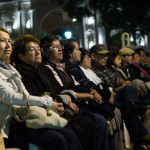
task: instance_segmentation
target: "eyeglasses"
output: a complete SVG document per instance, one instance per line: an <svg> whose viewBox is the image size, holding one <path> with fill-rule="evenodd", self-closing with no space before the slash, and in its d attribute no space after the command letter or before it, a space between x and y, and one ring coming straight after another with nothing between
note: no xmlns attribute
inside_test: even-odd
<svg viewBox="0 0 150 150"><path fill-rule="evenodd" d="M50 48L57 49L61 48L64 49L64 46L62 45L54 45L50 46Z"/></svg>
<svg viewBox="0 0 150 150"><path fill-rule="evenodd" d="M43 50L41 48L37 48L37 50L35 47L31 47L28 49L26 50L30 52L35 52Z"/></svg>
<svg viewBox="0 0 150 150"><path fill-rule="evenodd" d="M101 59L108 59L108 56L106 55L99 55L98 58Z"/></svg>
<svg viewBox="0 0 150 150"><path fill-rule="evenodd" d="M83 58L91 59L90 56L86 56Z"/></svg>
<svg viewBox="0 0 150 150"><path fill-rule="evenodd" d="M123 55L126 56L132 56L132 54L125 54L127 55Z"/></svg>

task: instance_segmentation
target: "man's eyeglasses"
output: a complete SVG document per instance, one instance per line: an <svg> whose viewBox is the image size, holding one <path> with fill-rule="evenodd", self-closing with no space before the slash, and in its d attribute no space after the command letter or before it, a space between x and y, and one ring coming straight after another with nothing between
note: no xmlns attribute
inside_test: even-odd
<svg viewBox="0 0 150 150"><path fill-rule="evenodd" d="M108 59L108 55L99 55L98 58L101 59L105 59L103 58Z"/></svg>
<svg viewBox="0 0 150 150"><path fill-rule="evenodd" d="M27 51L32 52L41 51L42 49L41 48L37 48L37 49L34 47L29 47L31 48L27 49Z"/></svg>
<svg viewBox="0 0 150 150"><path fill-rule="evenodd" d="M64 46L62 45L51 45L50 48L57 49L61 48L64 49Z"/></svg>

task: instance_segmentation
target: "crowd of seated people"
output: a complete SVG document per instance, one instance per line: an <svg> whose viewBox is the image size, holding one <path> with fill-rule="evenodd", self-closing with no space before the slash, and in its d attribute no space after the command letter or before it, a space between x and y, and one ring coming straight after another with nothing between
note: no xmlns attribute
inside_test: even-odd
<svg viewBox="0 0 150 150"><path fill-rule="evenodd" d="M108 59L107 62L107 67L113 72L114 76L117 76L114 78L117 78L117 82L116 83L118 88L123 86L128 85L132 86L137 92L140 98L145 98L149 97L149 90L145 82L143 82L140 78L134 77L139 75L135 75L131 69L133 65L132 59L132 55L134 55L134 51L132 49L126 48L122 48L120 51L120 53L116 53L116 52L110 54ZM138 74L138 73L139 72L135 73Z"/></svg>
<svg viewBox="0 0 150 150"><path fill-rule="evenodd" d="M132 150L146 150L150 149L148 146L150 143L150 135L144 126L142 121L139 117L139 115L143 115L149 108L141 104L141 97L149 98L149 89L146 83L148 81L148 71L145 73L141 67L136 66L146 77L147 80L139 81L140 78L136 78L132 79L127 76L129 64L134 65L140 62L131 62L132 58L130 55L134 54L134 50L121 50L116 54L112 54L102 45L95 45L88 51L82 48L79 49L78 43L74 40L60 41L58 37L50 35L44 37L40 40L31 35L24 35L19 37L15 40L12 48L9 32L0 26L0 100L0 132L4 138L6 147L16 147L22 150L28 150L29 146L29 142L35 144L45 150L55 150L59 149L66 150L123 150L123 144L116 138L118 130L120 130L120 125L118 122L122 115L130 135L131 141L134 145ZM27 96L31 106L38 106L44 108L51 109L67 120L69 121L66 126L58 130L49 128L33 129L27 127L25 122L19 122L14 118L11 110L13 105L26 106L24 95L24 92ZM130 61L126 66L121 63ZM11 64L7 63L11 56Z"/></svg>
<svg viewBox="0 0 150 150"><path fill-rule="evenodd" d="M12 57L14 61L13 62L15 65L15 67L22 77L22 81L29 92L31 94L36 96L40 96L44 94L45 92L49 92L52 97L56 100L62 102L64 102L64 107L67 107L71 109L72 109L77 115L79 111L77 107L73 102L72 104L71 98L68 93L61 94L61 88L51 72L48 73L45 66L41 64L42 59L39 41L38 39L32 36L28 35L25 35L15 40L13 47L13 52ZM95 147L95 140L94 131L92 125L93 125L91 120L86 117L81 116L79 115L71 118L71 119L62 114L62 116L66 118L67 120L68 118L68 123L67 127L71 129L76 132L83 148L84 149L89 150ZM77 129L80 128L80 130ZM73 125L75 124L76 126Z"/></svg>
<svg viewBox="0 0 150 150"><path fill-rule="evenodd" d="M36 96L30 95L21 80L21 77L17 70L11 65L8 63L8 59L9 59L12 52L12 47L9 32L3 28L0 28L0 89L0 126L1 133L5 139L5 143L6 147L17 147L23 150L27 150L28 148L28 143L31 143L36 144L40 146L46 150L52 149L54 150L58 149L71 150L77 150L77 149L81 150L83 149L78 138L74 131L67 127L65 127L59 130L55 130L48 128L33 129L31 128L26 127L26 126L25 122L21 123L16 121L13 117L12 108L13 105L20 106L26 106L25 96L28 97L29 104L32 106L36 106L43 107L47 109L51 109L57 112L63 113L64 109L62 103L61 103L54 101L52 97L47 95L41 96ZM29 49L29 53L33 53L30 51ZM39 51L39 49L37 46L36 49L38 48Z"/></svg>
<svg viewBox="0 0 150 150"><path fill-rule="evenodd" d="M77 81L75 81L73 77L69 73L62 62L61 64L62 59L63 61L63 52L64 52L62 48L59 40L58 37L54 36L47 36L42 39L41 40L41 48L43 48L43 61L44 65L48 68L48 71L53 73L53 74L58 81L63 90L71 90L76 93L76 96L77 100L74 100L74 104L79 108L79 113L85 116L90 117L94 122L96 130L96 134L98 146L98 149L116 149L115 146L115 139L114 134L108 137L108 134L106 130L106 121L104 117L99 113L97 113L86 108L87 107L84 102L86 101L84 100L89 100L97 103L97 105L101 107L100 102L101 104L101 99L100 95L94 93L87 88L81 87ZM80 54L77 56L80 57ZM93 117L91 118L91 116L95 116ZM77 51L79 51L78 48ZM99 129L100 127L100 131Z"/></svg>
<svg viewBox="0 0 150 150"><path fill-rule="evenodd" d="M76 65L76 64L79 60L77 56L77 51L75 55L77 42L73 41L74 42L69 42L69 43L64 45L64 52L65 52L64 56L66 57L67 61L67 66L70 71L72 75L74 75L75 79L79 81L81 85L91 86L91 81L88 80L92 80L96 79L96 76L97 75L98 81L97 79L98 85L99 87L103 88L103 84L112 89L113 89L115 85L114 86L116 78L110 70L106 67L107 61L107 59L109 51L105 50L105 49L103 45L96 45L91 48L90 53L93 64L91 68L90 64L89 56L86 56L86 60L83 64L83 61L79 62L81 66ZM115 96L113 100L114 101L114 105L121 110L124 119L130 134L131 140L134 144L134 149L136 149L137 148L139 143L142 143L142 139L146 134L149 135L145 131L144 127L141 122L137 115L144 112L148 108L144 108L139 110L139 107L134 103L139 103L140 101L136 91L130 86L125 86L115 91ZM93 70L92 74L91 75L91 70L88 69L90 68ZM111 95L114 95L114 92L111 91ZM141 128L143 128L143 131L140 133ZM137 133L140 135L135 136L135 133ZM73 43L72 44L72 50L71 47L70 43ZM128 110L132 108L132 111ZM81 56L84 57L83 53ZM94 76L93 73L97 74ZM100 91L101 95L102 91ZM106 93L106 90L102 90L105 91ZM81 52L82 54L82 49ZM136 125L133 124L135 123ZM139 127L134 127L137 126Z"/></svg>

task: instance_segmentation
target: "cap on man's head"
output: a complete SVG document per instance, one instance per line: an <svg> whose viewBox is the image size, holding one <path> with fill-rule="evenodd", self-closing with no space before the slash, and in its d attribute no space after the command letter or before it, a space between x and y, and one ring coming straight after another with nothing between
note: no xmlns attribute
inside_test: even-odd
<svg viewBox="0 0 150 150"><path fill-rule="evenodd" d="M90 50L90 54L94 53L101 54L106 54L110 52L111 51L106 50L104 45L102 44L99 44L92 46Z"/></svg>
<svg viewBox="0 0 150 150"><path fill-rule="evenodd" d="M132 55L134 52L135 51L129 48L124 47L126 48L121 48L119 51L119 53L121 56L126 55Z"/></svg>

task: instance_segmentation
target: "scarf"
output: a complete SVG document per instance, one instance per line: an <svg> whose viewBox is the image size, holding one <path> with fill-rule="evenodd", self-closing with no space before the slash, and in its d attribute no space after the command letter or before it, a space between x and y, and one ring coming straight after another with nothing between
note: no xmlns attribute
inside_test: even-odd
<svg viewBox="0 0 150 150"><path fill-rule="evenodd" d="M125 74L121 68L118 68L112 65L112 69L113 68L120 72L122 76L126 79L128 79L128 78Z"/></svg>
<svg viewBox="0 0 150 150"><path fill-rule="evenodd" d="M84 73L86 77L96 85L100 84L101 82L102 84L102 80L90 69L86 69L81 66L80 67L81 69Z"/></svg>
<svg viewBox="0 0 150 150"><path fill-rule="evenodd" d="M0 62L0 68L1 66L4 70L5 69L9 70L10 69L10 65L9 64L5 64L1 59Z"/></svg>
<svg viewBox="0 0 150 150"><path fill-rule="evenodd" d="M136 63L132 62L131 64L140 69L140 70L144 75L145 77L150 79L150 75L141 67L140 67L139 63Z"/></svg>

